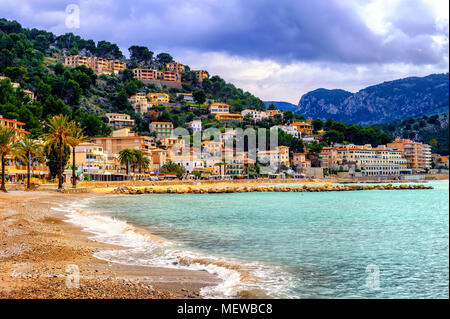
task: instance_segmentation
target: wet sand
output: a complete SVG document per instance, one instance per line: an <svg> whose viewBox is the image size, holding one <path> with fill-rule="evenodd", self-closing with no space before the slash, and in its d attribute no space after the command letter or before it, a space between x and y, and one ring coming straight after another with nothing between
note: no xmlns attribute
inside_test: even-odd
<svg viewBox="0 0 450 319"><path fill-rule="evenodd" d="M14 191L7 193L0 193L0 298L150 298L154 299L167 298L200 298L200 288L220 283L218 278L204 271L186 270L167 268L121 265L97 259L93 255L97 251L114 248L118 249L122 248L93 241L88 238L89 234L65 221L63 214L50 209L64 202L81 200L87 196L102 196L93 194L62 194L51 192L32 192ZM75 264L79 271L79 288L71 278L75 269Z"/></svg>

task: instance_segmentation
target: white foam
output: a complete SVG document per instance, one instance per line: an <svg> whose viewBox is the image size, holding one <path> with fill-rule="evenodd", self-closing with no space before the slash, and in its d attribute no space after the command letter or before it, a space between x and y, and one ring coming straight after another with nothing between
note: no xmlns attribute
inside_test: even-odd
<svg viewBox="0 0 450 319"><path fill-rule="evenodd" d="M118 249L104 250L94 254L95 257L106 261L130 265L177 268L206 271L211 274L215 275L223 281L219 285L206 287L201 289L201 295L205 298L230 298L237 297L241 289L257 288L266 290L268 296L281 297L289 297L289 293L285 292L293 281L287 277L282 277L279 269L258 263L243 263L239 261L211 256L183 249L176 243L168 241L155 241L150 237L138 231L138 229L124 221L105 215L100 212L87 209L88 201L53 209L63 212L70 222L93 234L90 239L109 244L118 245L126 249ZM241 268L250 269L252 273L257 279L257 284L243 283L239 271L219 266L213 263L207 264L192 262L188 264L179 262L182 260L195 260L197 259L208 260L230 264L238 264ZM273 277L278 279L278 283L274 282Z"/></svg>

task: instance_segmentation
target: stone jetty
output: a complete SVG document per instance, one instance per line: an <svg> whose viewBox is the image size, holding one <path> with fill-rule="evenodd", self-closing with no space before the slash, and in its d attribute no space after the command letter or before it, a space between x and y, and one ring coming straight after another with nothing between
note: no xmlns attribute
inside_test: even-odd
<svg viewBox="0 0 450 319"><path fill-rule="evenodd" d="M402 190L433 189L433 186L426 186L422 184L416 185L409 185L405 184L397 185L388 184L370 185L337 185L325 184L327 185L315 186L309 186L307 185L291 187L287 186L225 186L221 187L209 185L207 186L180 186L163 188L161 187L148 187L136 188L124 186L116 188L112 193L119 194L164 194L168 193L173 194L186 194L190 193L197 194L239 193L252 192L332 192L351 191L374 190Z"/></svg>

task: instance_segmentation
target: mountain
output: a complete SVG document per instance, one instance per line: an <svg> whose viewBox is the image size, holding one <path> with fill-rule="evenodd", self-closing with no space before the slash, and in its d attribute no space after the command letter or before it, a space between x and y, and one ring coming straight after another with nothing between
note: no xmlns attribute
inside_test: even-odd
<svg viewBox="0 0 450 319"><path fill-rule="evenodd" d="M294 104L288 102L276 101L264 101L267 109L271 104L273 104L280 110L285 111L289 110L293 112L297 109L298 106Z"/></svg>
<svg viewBox="0 0 450 319"><path fill-rule="evenodd" d="M384 123L427 115L449 113L449 73L445 74L434 74L424 77L411 77L383 83L365 88L354 94L343 90L336 90L318 89L305 94L301 98L295 112L310 118L332 119L345 122L365 125L377 123Z"/></svg>

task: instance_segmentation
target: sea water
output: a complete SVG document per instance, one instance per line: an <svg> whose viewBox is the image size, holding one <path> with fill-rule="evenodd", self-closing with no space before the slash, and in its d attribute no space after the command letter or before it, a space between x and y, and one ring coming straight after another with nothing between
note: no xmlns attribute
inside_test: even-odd
<svg viewBox="0 0 450 319"><path fill-rule="evenodd" d="M125 264L176 267L206 270L219 276L223 282L216 287L205 288L202 292L205 297L235 297L239 296L285 298L449 298L449 184L448 180L429 182L434 190L374 190L343 192L301 193L255 193L112 195L99 198L85 204L85 213L71 213L70 219L92 233L96 240L122 245L128 249L101 251L97 257ZM160 241L136 231L135 226L165 239ZM179 262L190 258L191 263Z"/></svg>

